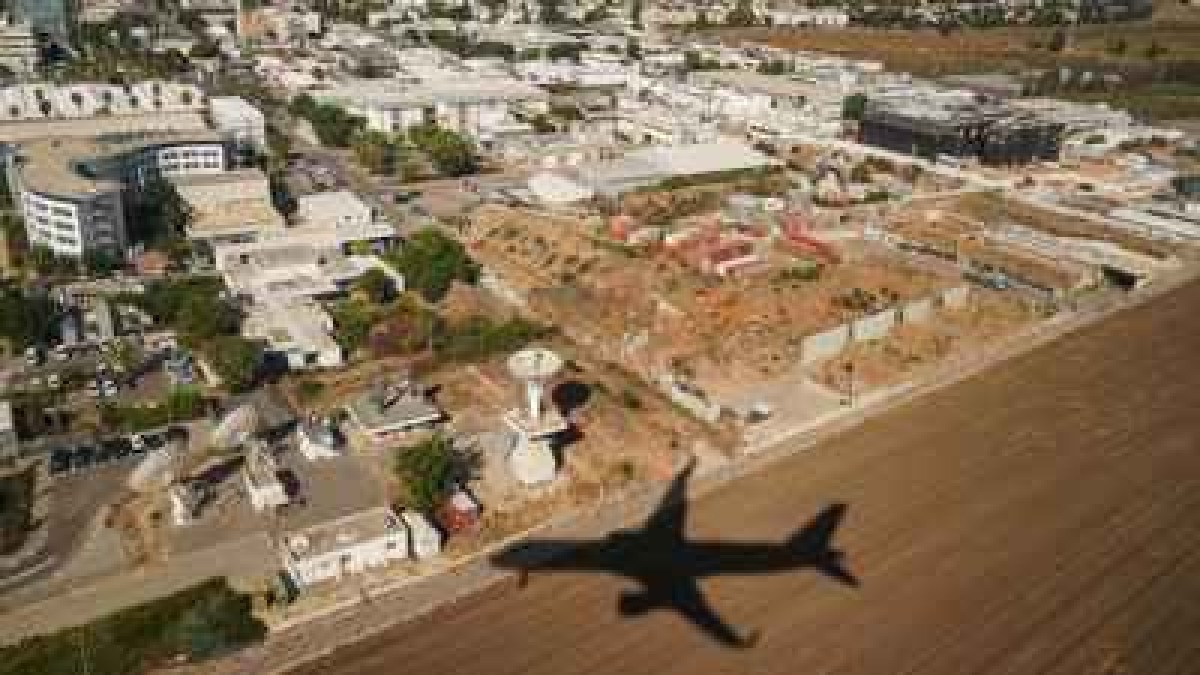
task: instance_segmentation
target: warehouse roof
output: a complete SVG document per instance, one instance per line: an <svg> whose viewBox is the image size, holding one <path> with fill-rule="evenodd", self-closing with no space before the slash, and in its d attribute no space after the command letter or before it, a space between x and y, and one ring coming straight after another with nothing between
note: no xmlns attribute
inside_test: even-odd
<svg viewBox="0 0 1200 675"><path fill-rule="evenodd" d="M549 98L548 94L540 89L513 79L503 78L469 78L460 73L447 73L447 78L410 83L394 79L363 79L347 80L327 89L314 91L313 96L318 100L346 104L385 108L411 108L442 104L465 104L492 101L514 101Z"/></svg>

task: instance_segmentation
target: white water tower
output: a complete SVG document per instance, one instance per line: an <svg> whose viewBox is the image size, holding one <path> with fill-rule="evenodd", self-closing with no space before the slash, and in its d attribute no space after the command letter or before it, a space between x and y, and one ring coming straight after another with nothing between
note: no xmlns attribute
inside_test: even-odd
<svg viewBox="0 0 1200 675"><path fill-rule="evenodd" d="M508 361L509 372L525 386L525 409L510 410L504 417L505 422L515 434L515 441L509 457L510 467L517 479L524 485L535 485L548 482L554 478L557 468L550 442L551 437L567 428L566 422L556 409L544 407L542 400L546 384L561 368L563 364L561 357L546 348L532 347L513 354Z"/></svg>
<svg viewBox="0 0 1200 675"><path fill-rule="evenodd" d="M541 398L543 394L545 382L555 375L562 368L562 359L555 353L547 349L534 347L523 350L512 355L508 361L510 373L525 384L527 401L526 415L528 420L535 422L541 417Z"/></svg>

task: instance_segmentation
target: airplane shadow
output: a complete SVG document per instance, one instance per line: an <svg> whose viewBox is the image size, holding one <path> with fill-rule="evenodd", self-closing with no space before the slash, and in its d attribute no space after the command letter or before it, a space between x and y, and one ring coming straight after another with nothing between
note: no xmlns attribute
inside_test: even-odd
<svg viewBox="0 0 1200 675"><path fill-rule="evenodd" d="M672 484L641 530L619 530L600 540L533 540L515 544L492 556L493 565L519 572L523 586L528 574L543 572L590 572L611 574L635 582L640 588L621 592L617 600L617 612L624 617L637 617L658 609L674 610L720 644L741 649L755 645L759 637L756 632L741 633L725 622L706 600L697 582L711 576L780 573L809 569L845 585L856 588L860 582L844 565L844 553L832 546L832 541L848 507L842 503L828 505L784 542L689 541L685 537L687 511L686 488L694 467L694 461L673 480Z"/></svg>

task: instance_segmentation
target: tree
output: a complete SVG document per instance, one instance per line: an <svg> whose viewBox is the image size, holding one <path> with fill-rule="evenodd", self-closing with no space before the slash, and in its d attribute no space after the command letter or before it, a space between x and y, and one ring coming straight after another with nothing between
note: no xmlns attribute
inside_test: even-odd
<svg viewBox="0 0 1200 675"><path fill-rule="evenodd" d="M391 277L384 271L375 266L367 271L354 282L354 291L360 293L374 304L384 304L392 298L395 292L395 287Z"/></svg>
<svg viewBox="0 0 1200 675"><path fill-rule="evenodd" d="M7 340L14 348L24 348L32 345L47 344L56 330L57 309L54 303L45 293L35 289L12 285L2 285L0 289L0 338Z"/></svg>
<svg viewBox="0 0 1200 675"><path fill-rule="evenodd" d="M8 181L7 172L3 171L0 171L0 209L8 209L13 207L13 202L11 190Z"/></svg>
<svg viewBox="0 0 1200 675"><path fill-rule="evenodd" d="M218 336L234 334L240 329L240 313L223 298L196 294L191 294L184 297L179 308L176 320L176 326L186 339L193 342L207 340Z"/></svg>
<svg viewBox="0 0 1200 675"><path fill-rule="evenodd" d="M118 296L121 301L140 307L159 322L174 326L189 342L200 342L219 335L237 333L240 328L240 314L223 296L224 286L218 278L193 277L170 281L160 281L148 284L142 294L131 294Z"/></svg>
<svg viewBox="0 0 1200 675"><path fill-rule="evenodd" d="M754 11L752 0L738 0L733 10L729 12L726 18L726 25L733 27L748 27L757 25L758 19Z"/></svg>
<svg viewBox="0 0 1200 675"><path fill-rule="evenodd" d="M861 93L856 93L845 97L843 101L842 112L843 119L852 120L861 120L864 114L867 101L866 95Z"/></svg>
<svg viewBox="0 0 1200 675"><path fill-rule="evenodd" d="M386 174L391 173L393 162L393 153L392 149L394 144L392 137L385 133L377 131L365 131L356 135L351 145L357 162L373 174Z"/></svg>
<svg viewBox="0 0 1200 675"><path fill-rule="evenodd" d="M333 320L335 328L335 338L340 346L347 354L352 355L365 344L379 318L379 311L361 298L349 298L329 305L328 309Z"/></svg>
<svg viewBox="0 0 1200 675"><path fill-rule="evenodd" d="M452 438L437 432L426 441L412 446L400 448L396 451L395 470L407 493L406 503L417 510L428 511L436 507L454 481L467 479L478 463L474 456L455 446Z"/></svg>
<svg viewBox="0 0 1200 675"><path fill-rule="evenodd" d="M561 0L542 0L540 17L541 23L549 25L560 25L568 22L563 9Z"/></svg>
<svg viewBox="0 0 1200 675"><path fill-rule="evenodd" d="M351 115L338 106L329 104L320 104L307 95L300 95L294 99L289 107L289 112L294 115L306 119L312 126L320 141L324 145L334 147L348 147L358 131L366 124L363 118Z"/></svg>
<svg viewBox="0 0 1200 675"><path fill-rule="evenodd" d="M174 185L159 174L152 174L144 183L137 199L131 224L131 235L134 240L152 245L163 245L172 240L185 238L187 228L194 216L192 208L179 194Z"/></svg>
<svg viewBox="0 0 1200 675"><path fill-rule="evenodd" d="M1058 28L1053 33L1047 47L1050 51L1057 52L1063 51L1068 46L1068 38L1066 33L1062 28Z"/></svg>
<svg viewBox="0 0 1200 675"><path fill-rule="evenodd" d="M108 251L92 249L86 252L81 260L81 264L88 274L102 277L106 277L116 270L121 267L121 261L119 257Z"/></svg>
<svg viewBox="0 0 1200 675"><path fill-rule="evenodd" d="M478 156L473 143L466 137L458 133L433 125L427 124L410 129L408 136L415 146L428 156L430 160L441 175L447 177L455 177L473 174L478 170Z"/></svg>
<svg viewBox="0 0 1200 675"><path fill-rule="evenodd" d="M207 362L211 365L221 379L226 390L235 393L243 392L252 388L257 381L263 359L263 349L259 343L236 335L223 335L212 339L203 347Z"/></svg>
<svg viewBox="0 0 1200 675"><path fill-rule="evenodd" d="M440 302L455 280L474 284L478 277L478 267L461 244L437 230L428 228L415 232L400 250L390 254L386 259L404 278L406 286L419 292L429 302Z"/></svg>

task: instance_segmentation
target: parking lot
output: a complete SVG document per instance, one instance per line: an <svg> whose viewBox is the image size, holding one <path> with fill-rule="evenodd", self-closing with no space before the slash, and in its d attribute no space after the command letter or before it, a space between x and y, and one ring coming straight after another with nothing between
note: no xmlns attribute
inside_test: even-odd
<svg viewBox="0 0 1200 675"><path fill-rule="evenodd" d="M97 467L126 462L132 464L149 452L166 445L166 430L159 430L111 437L93 442L85 442L52 446L47 454L50 473L54 476L84 472Z"/></svg>

